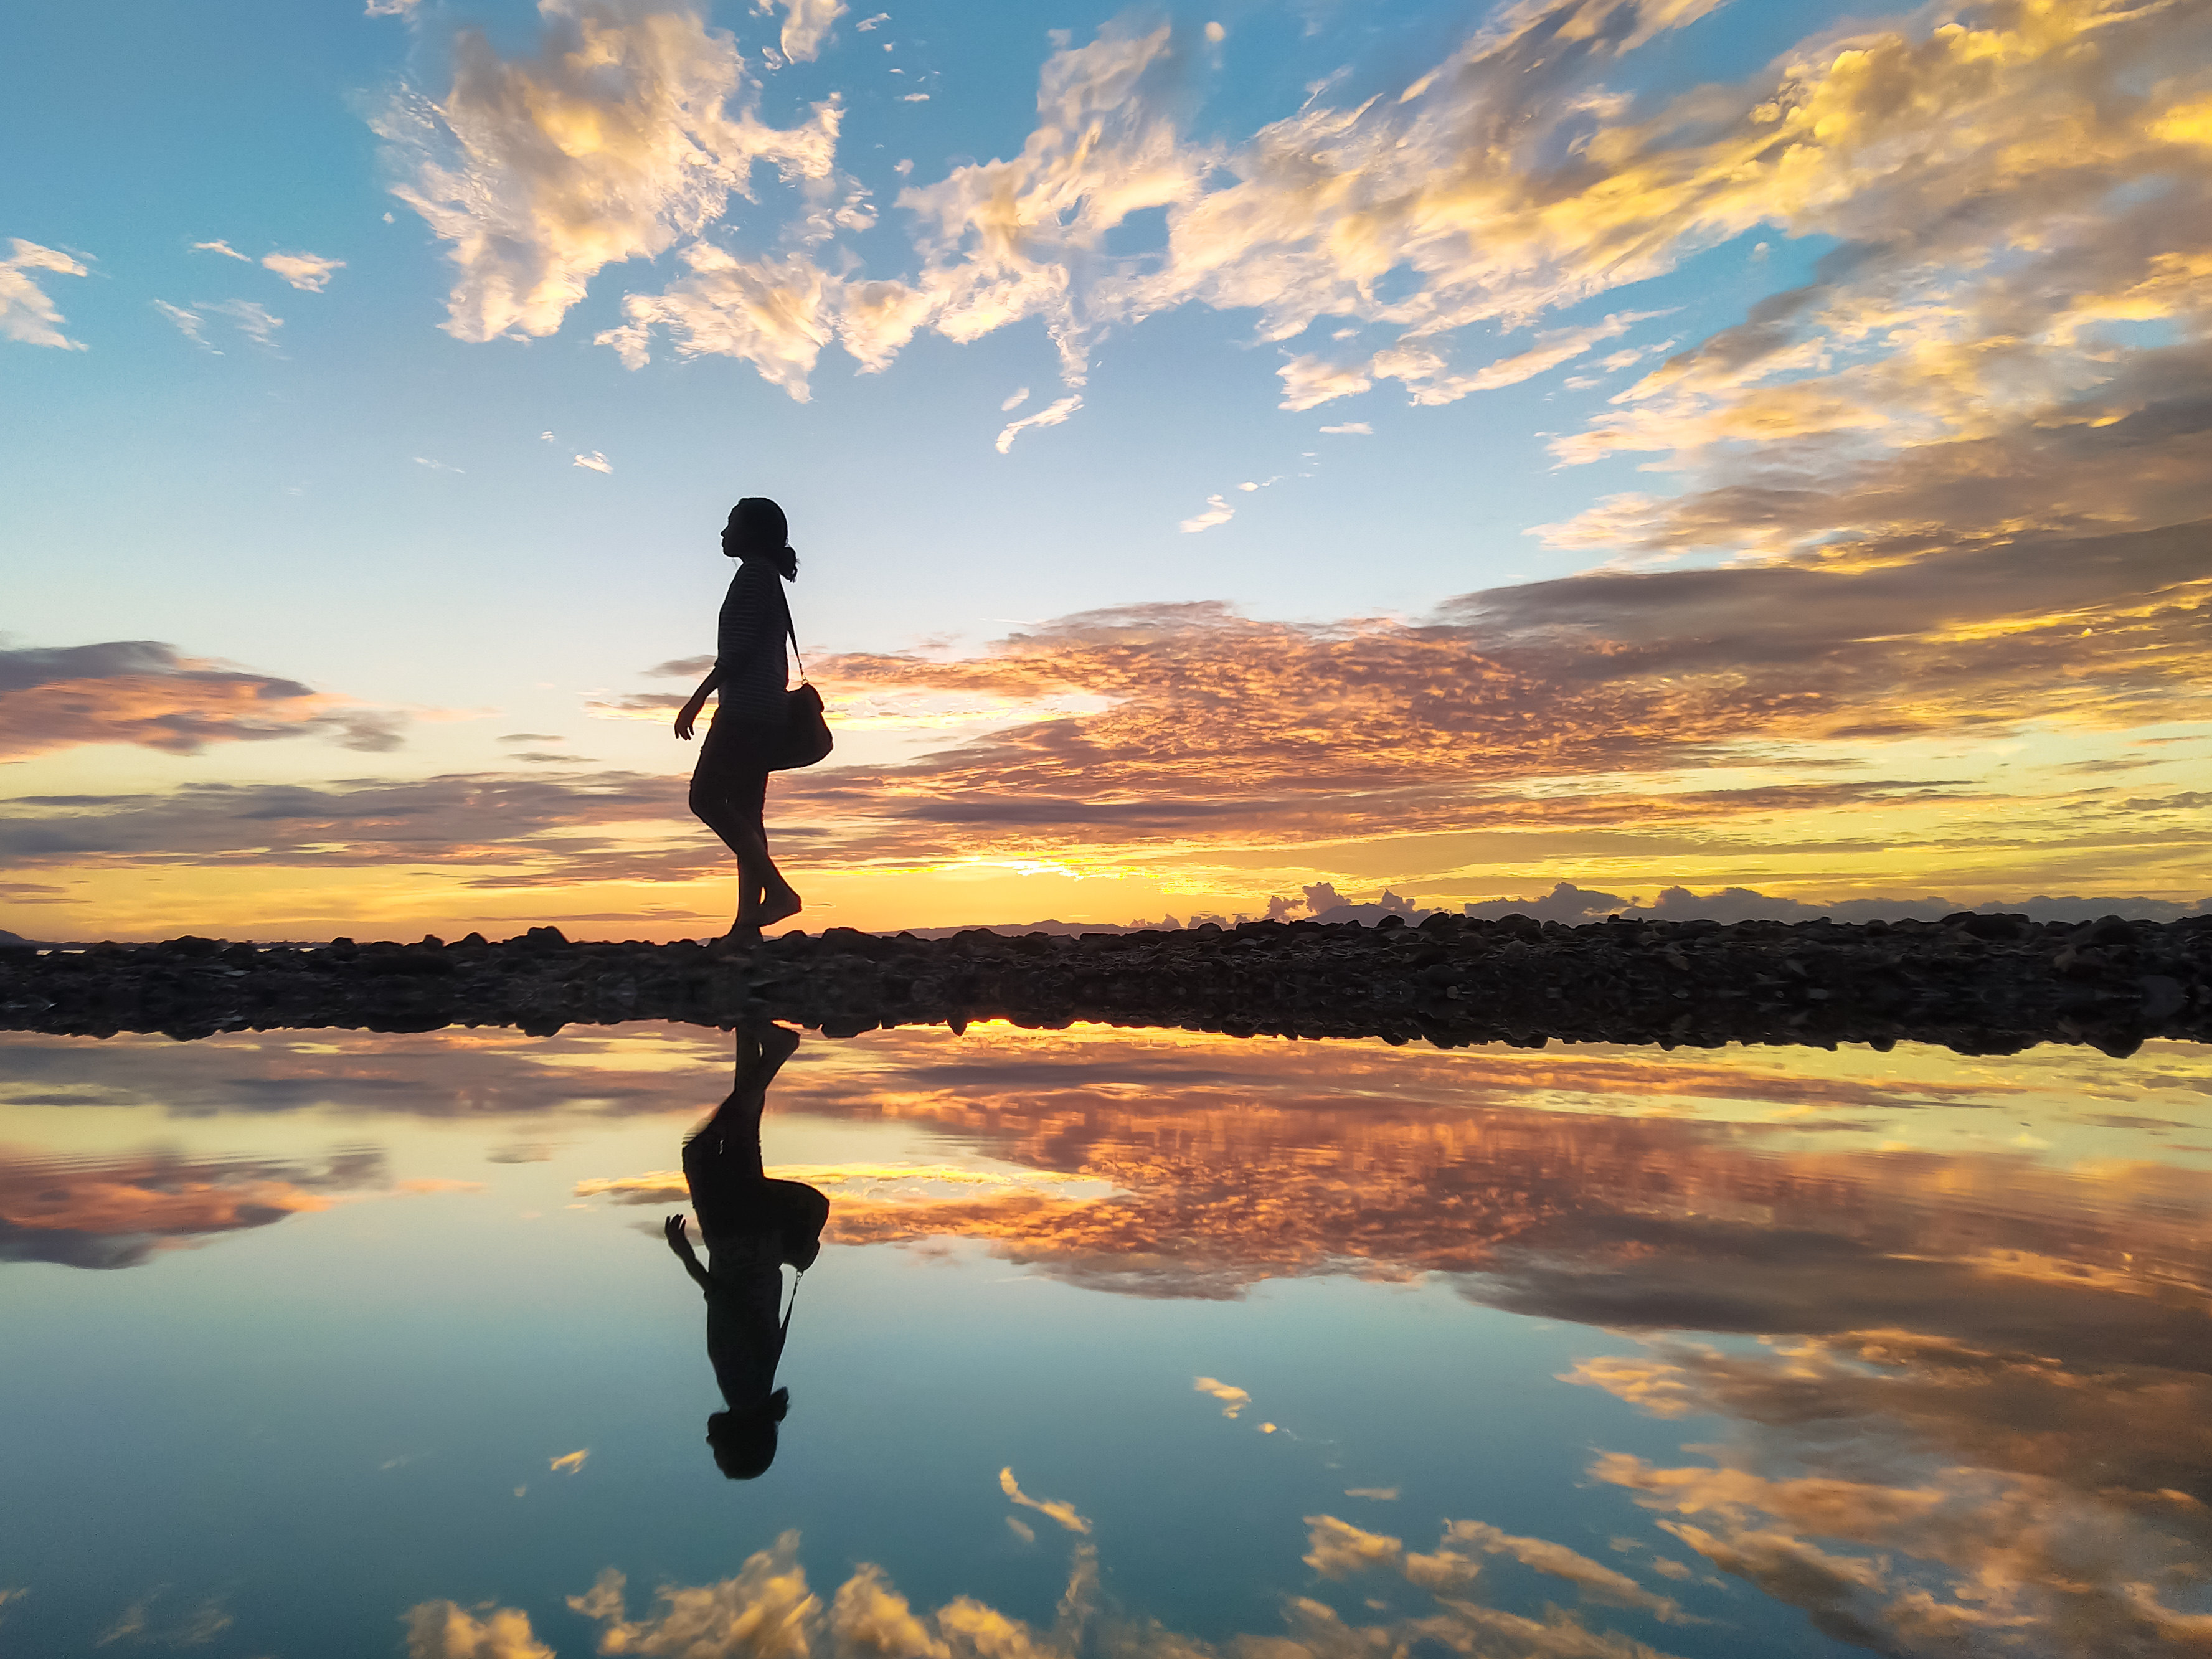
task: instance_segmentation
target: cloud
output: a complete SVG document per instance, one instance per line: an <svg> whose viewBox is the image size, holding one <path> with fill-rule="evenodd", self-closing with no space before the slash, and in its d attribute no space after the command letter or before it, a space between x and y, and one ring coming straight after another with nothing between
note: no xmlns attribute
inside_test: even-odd
<svg viewBox="0 0 2212 1659"><path fill-rule="evenodd" d="M1084 405L1080 395L1071 394L1061 398L1042 410L1010 422L1001 429L995 441L995 448L1002 454L1009 452L1017 435L1024 429L1057 425L1064 422Z"/></svg>
<svg viewBox="0 0 2212 1659"><path fill-rule="evenodd" d="M825 179L832 165L839 115L833 100L788 131L764 125L734 43L689 10L653 10L640 0L542 0L543 34L534 58L504 60L480 32L464 30L454 41L452 82L441 100L411 94L394 100L374 124L400 178L392 189L448 244L456 274L445 329L463 341L551 334L605 264L656 256L719 220L732 194L750 199L754 167L765 162L790 180Z"/></svg>
<svg viewBox="0 0 2212 1659"><path fill-rule="evenodd" d="M623 304L628 323L595 336L596 343L612 346L632 369L647 362L653 327L665 326L676 336L680 356L721 355L749 361L769 382L782 387L799 401L808 401L808 378L822 349L839 327L834 311L839 290L804 252L747 261L702 240L686 246L679 257L692 273L657 295L629 295ZM896 331L892 320L879 317L878 325Z"/></svg>
<svg viewBox="0 0 2212 1659"><path fill-rule="evenodd" d="M588 455L579 453L573 458L572 466L596 471L604 474L611 474L614 468L602 453L596 451Z"/></svg>
<svg viewBox="0 0 2212 1659"><path fill-rule="evenodd" d="M0 262L0 337L25 344L80 351L88 348L62 332L63 315L31 273L40 271L70 276L87 276L88 267L74 257L20 238L10 238L11 253Z"/></svg>
<svg viewBox="0 0 2212 1659"><path fill-rule="evenodd" d="M412 16L422 0L366 0L364 15L370 16Z"/></svg>
<svg viewBox="0 0 2212 1659"><path fill-rule="evenodd" d="M1372 435L1372 425L1364 421L1322 427L1320 430L1324 435Z"/></svg>
<svg viewBox="0 0 2212 1659"><path fill-rule="evenodd" d="M0 758L18 758L85 744L127 743L178 755L198 754L209 743L315 736L362 752L386 752L400 746L400 715L357 706L295 682L180 656L173 646L154 641L112 641L60 648L0 648Z"/></svg>
<svg viewBox="0 0 2212 1659"><path fill-rule="evenodd" d="M554 1457L549 1461L549 1470L553 1473L575 1474L581 1469L589 1455L589 1449L582 1449L576 1451Z"/></svg>
<svg viewBox="0 0 2212 1659"><path fill-rule="evenodd" d="M1211 1377L1201 1376L1194 1379L1194 1387L1196 1391L1209 1395L1224 1402L1223 1416L1234 1420L1251 1401L1248 1391Z"/></svg>
<svg viewBox="0 0 2212 1659"><path fill-rule="evenodd" d="M1374 381L1364 369L1338 366L1312 356L1299 356L1290 361L1277 371L1285 383L1279 407L1290 411L1301 411L1335 399L1369 391Z"/></svg>
<svg viewBox="0 0 2212 1659"><path fill-rule="evenodd" d="M1207 497L1207 506L1201 513L1180 522L1178 529L1185 533L1196 533L1229 521L1235 516L1235 509L1227 506L1223 496L1217 494Z"/></svg>
<svg viewBox="0 0 2212 1659"><path fill-rule="evenodd" d="M1182 201L1195 194L1211 161L1207 153L1179 143L1171 106L1181 95L1182 66L1167 25L1139 33L1110 24L1090 46L1056 52L1040 73L1036 124L1017 157L957 167L939 183L902 190L897 204L911 216L921 270L913 285L924 296L928 325L954 341L969 341L1026 318L1040 318L1060 354L1063 382L1073 389L1084 384L1091 340L1122 304L1092 305L1093 288L1113 289L1126 280L1105 252L1106 237L1133 213Z"/></svg>
<svg viewBox="0 0 2212 1659"><path fill-rule="evenodd" d="M374 1187L384 1180L383 1154L373 1148L334 1154L323 1166L258 1158L188 1158L157 1152L98 1158L54 1158L0 1152L0 1261L42 1261L83 1267L112 1268L140 1265L157 1250L237 1231L268 1225L292 1213L327 1209L333 1194Z"/></svg>
<svg viewBox="0 0 2212 1659"><path fill-rule="evenodd" d="M272 314L264 307L255 302L242 301L199 304L194 307L204 314L220 315L230 319L245 336L254 344L274 350L276 331L283 325L283 319Z"/></svg>
<svg viewBox="0 0 2212 1659"><path fill-rule="evenodd" d="M1000 404L1001 412L1010 412L1025 401L1030 394L1030 388L1025 386L1008 396Z"/></svg>
<svg viewBox="0 0 2212 1659"><path fill-rule="evenodd" d="M1473 373L1453 373L1444 355L1427 345L1401 344L1376 354L1368 368L1376 378L1398 378L1407 386L1414 405L1437 405L1455 402L1472 393L1521 383L1588 351L1593 345L1619 336L1634 324L1664 313L1629 313L1607 316L1601 324L1541 332L1534 348L1494 362ZM1310 392L1297 408L1310 407L1322 399Z"/></svg>
<svg viewBox="0 0 2212 1659"><path fill-rule="evenodd" d="M222 239L210 241L195 242L191 246L193 251L206 251L215 252L233 259L246 263L252 263L249 256L240 253Z"/></svg>
<svg viewBox="0 0 2212 1659"><path fill-rule="evenodd" d="M787 13L778 40L784 58L793 62L811 61L817 57L836 20L847 14L848 8L842 0L778 0Z"/></svg>
<svg viewBox="0 0 2212 1659"><path fill-rule="evenodd" d="M344 261L307 253L273 252L264 257L259 263L295 289L309 292L324 292L333 272L344 267Z"/></svg>
<svg viewBox="0 0 2212 1659"><path fill-rule="evenodd" d="M1002 1492L1017 1504L1037 1510L1070 1532L1087 1535L1091 1530L1091 1523L1075 1510L1073 1505L1063 1500L1042 1500L1030 1498L1022 1492L1010 1467L1002 1469L999 1479Z"/></svg>
<svg viewBox="0 0 2212 1659"><path fill-rule="evenodd" d="M1097 340L1178 307L1238 313L1284 352L1282 406L1300 410L1398 380L1413 404L1443 404L1547 374L1658 313L1593 307L1746 235L1828 242L1810 282L1764 297L1705 340L1629 344L1601 360L1605 373L1673 350L1583 428L1554 439L1564 462L1634 453L1690 477L1686 489L1621 498L1549 530L1560 543L1657 559L1709 548L1929 547L1964 534L2095 533L2212 517L2202 401L2206 272L2212 246L2200 88L2165 68L2206 43L2203 19L2110 0L2000 0L1972 14L1827 21L1739 82L1666 90L1662 38L1708 15L1715 0L1542 0L1507 9L1393 86L1341 105L1318 89L1295 113L1240 135L1198 117L1216 58L1207 31L1112 23L1080 47L1064 36L1039 73L1036 119L1018 151L901 191L910 244L897 269L873 276L848 234L875 224L865 192L835 177L836 107L784 132L762 126L734 46L690 15L630 0L549 0L541 53L509 63L465 35L446 100L403 102L380 123L404 168L400 191L451 244L460 271L448 326L465 339L551 331L599 268L683 246L687 273L599 337L637 364L664 324L681 352L739 356L798 396L829 343L879 370L922 328L961 343L1035 319L1054 343L1066 388L1081 388ZM799 186L743 252L705 240L762 160ZM785 0L784 58L817 52L836 0ZM1124 252L1115 232L1157 210L1164 241ZM1328 332L1381 342L1344 358L1314 349L1311 330ZM2126 331L2148 323L2169 343L2143 345Z"/></svg>
<svg viewBox="0 0 2212 1659"><path fill-rule="evenodd" d="M155 298L152 305L191 341L216 355L224 355L206 340L204 333L206 319L214 316L228 319L253 344L274 351L276 331L283 326L283 320L252 301L195 302L191 307L179 307Z"/></svg>
<svg viewBox="0 0 2212 1659"><path fill-rule="evenodd" d="M191 342L216 355L223 355L205 339L204 332L204 321L198 313L156 299L150 303Z"/></svg>

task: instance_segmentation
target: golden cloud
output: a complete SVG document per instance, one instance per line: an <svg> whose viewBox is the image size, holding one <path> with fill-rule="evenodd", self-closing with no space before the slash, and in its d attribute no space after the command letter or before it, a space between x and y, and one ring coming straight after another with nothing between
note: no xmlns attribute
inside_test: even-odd
<svg viewBox="0 0 2212 1659"><path fill-rule="evenodd" d="M999 1481L1002 1492L1016 1504L1037 1510L1068 1531L1080 1534L1088 1534L1091 1530L1091 1523L1065 1500L1033 1498L1022 1492L1009 1466L1000 1471Z"/></svg>
<svg viewBox="0 0 2212 1659"><path fill-rule="evenodd" d="M931 1613L918 1613L876 1564L860 1563L824 1608L798 1559L799 1534L787 1530L770 1548L752 1553L735 1576L708 1585L662 1585L646 1615L628 1617L623 1574L609 1568L586 1595L568 1597L568 1607L600 1626L598 1650L604 1654L748 1656L748 1659L809 1659L818 1653L842 1659L1048 1659L1094 1650L1137 1659L1187 1659L1217 1649L1113 1602L1101 1592L1096 1547L1078 1541L1053 1626L1041 1629L969 1595L958 1596ZM1667 1659L1670 1656L1618 1632L1598 1631L1553 1607L1540 1620L1508 1613L1463 1599L1477 1570L1462 1558L1407 1554L1397 1540L1361 1533L1330 1517L1314 1517L1315 1552L1346 1572L1380 1565L1437 1596L1433 1611L1352 1629L1332 1609L1304 1595L1285 1598L1288 1636L1235 1635L1218 1650L1279 1659L1321 1659L1352 1653L1404 1652L1424 1642L1500 1659ZM407 1613L410 1659L549 1659L521 1608L495 1607L476 1618L447 1600L422 1603ZM1422 1566L1449 1558L1457 1568L1442 1574Z"/></svg>
<svg viewBox="0 0 2212 1659"><path fill-rule="evenodd" d="M526 1613L517 1608L495 1608L479 1617L447 1599L418 1604L404 1615L409 1659L556 1659L555 1650L534 1637Z"/></svg>
<svg viewBox="0 0 2212 1659"><path fill-rule="evenodd" d="M393 189L450 247L457 274L446 330L464 341L551 334L605 264L658 254L720 217L732 194L750 198L756 164L772 165L788 180L823 179L831 169L840 112L833 100L792 130L769 128L754 112L757 92L732 40L692 12L603 0L541 0L544 33L534 59L504 61L479 31L464 30L454 41L452 84L441 100L410 94L396 100L374 123L402 178Z"/></svg>

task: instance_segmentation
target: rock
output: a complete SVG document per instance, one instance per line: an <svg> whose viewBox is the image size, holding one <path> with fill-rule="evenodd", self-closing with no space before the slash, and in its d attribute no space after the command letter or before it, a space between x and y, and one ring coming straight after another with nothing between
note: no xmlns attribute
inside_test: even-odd
<svg viewBox="0 0 2212 1659"><path fill-rule="evenodd" d="M1494 922L1435 917L1418 927L1304 921L1088 936L969 930L946 939L888 938L841 927L753 945L571 943L554 927L538 927L501 945L334 941L318 949L267 948L187 938L157 945L0 954L0 1028L85 1035L344 1026L417 1030L453 1024L515 1025L532 1033L631 1018L726 1026L768 1016L848 1034L882 1025L1002 1018L1042 1029L1083 1018L1126 1025L1459 1045L1558 1040L1709 1047L1741 1042L1937 1042L1966 1053L2009 1053L2040 1042L2081 1042L2123 1054L2152 1036L2212 1041L2212 927L2105 921L2083 928L2041 929L2004 915L1862 927L1829 923L1601 922L1574 928L1511 915Z"/></svg>

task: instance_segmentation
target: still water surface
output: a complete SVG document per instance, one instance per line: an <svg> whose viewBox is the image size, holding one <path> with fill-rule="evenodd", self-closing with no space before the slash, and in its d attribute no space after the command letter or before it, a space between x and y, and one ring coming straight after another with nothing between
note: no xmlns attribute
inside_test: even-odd
<svg viewBox="0 0 2212 1659"><path fill-rule="evenodd" d="M641 1024L532 1038L507 1031L240 1034L192 1042L8 1038L0 1064L0 1652L540 1659L545 1655L1336 1656L2181 1655L2212 1650L2212 1053L2154 1043L2125 1061L2069 1048L1974 1060L1937 1051L1417 1050L1111 1031L905 1030L803 1042L774 1081L762 1136L769 1174L815 1186L831 1207L776 1373L790 1406L764 1474L726 1480L704 1436L718 1393L702 1297L662 1236L687 1205L680 1143L732 1086L728 1035Z"/></svg>

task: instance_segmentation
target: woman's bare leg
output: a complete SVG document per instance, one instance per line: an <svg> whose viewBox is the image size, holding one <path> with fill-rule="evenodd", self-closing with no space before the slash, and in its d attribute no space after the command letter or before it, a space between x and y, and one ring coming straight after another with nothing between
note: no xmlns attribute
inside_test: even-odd
<svg viewBox="0 0 2212 1659"><path fill-rule="evenodd" d="M695 781L690 796L691 811L732 851L739 867L739 902L732 933L757 935L758 927L797 913L802 907L800 897L784 878L768 851L763 820L735 804L727 794Z"/></svg>
<svg viewBox="0 0 2212 1659"><path fill-rule="evenodd" d="M769 1085L799 1045L799 1033L771 1023L763 1027L739 1029L735 1035L735 1072L732 1091L684 1143L688 1153L699 1142L702 1152L727 1164L739 1178L757 1180L765 1177L759 1133Z"/></svg>

